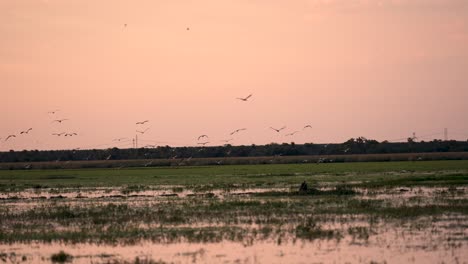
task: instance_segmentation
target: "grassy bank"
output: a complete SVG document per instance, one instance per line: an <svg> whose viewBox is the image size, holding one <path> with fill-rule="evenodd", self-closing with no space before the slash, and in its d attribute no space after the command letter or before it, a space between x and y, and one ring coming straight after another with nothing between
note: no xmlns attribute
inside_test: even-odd
<svg viewBox="0 0 468 264"><path fill-rule="evenodd" d="M103 186L107 187L131 185L155 186L160 185L173 185L192 186L201 185L217 187L236 186L278 186L292 184L297 184L305 180L313 182L358 182L369 185L393 185L406 184L410 185L429 184L466 184L468 172L468 161L422 161L420 162L389 162L355 163L296 164L250 165L238 165L162 168L134 168L112 169L82 169L60 170L6 170L0 171L0 190L12 187L19 188L68 187L94 187Z"/></svg>

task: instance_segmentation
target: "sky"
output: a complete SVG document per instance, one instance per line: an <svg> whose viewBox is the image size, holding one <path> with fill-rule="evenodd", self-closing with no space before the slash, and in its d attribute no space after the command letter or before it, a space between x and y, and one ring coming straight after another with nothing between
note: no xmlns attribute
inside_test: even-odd
<svg viewBox="0 0 468 264"><path fill-rule="evenodd" d="M232 139L231 144L267 144L272 142L319 143L341 142L361 136L378 140L398 140L410 137L414 131L420 139L444 138L443 131L447 127L449 139L468 140L468 0L139 0L0 0L0 150L132 147L131 138L139 134L139 146L152 145L192 146L203 141L209 141L208 145L223 145L222 140ZM74 137L52 136L59 132L78 133ZM248 129L232 136L228 135L239 127ZM253 94L246 102L236 99ZM208 139L196 140L202 134L209 135ZM144 120L150 121L142 126L134 123ZM60 123L52 121L61 118L70 119ZM34 128L27 134L18 134L29 128ZM271 129L284 127L279 134ZM285 135L295 131L301 131L293 136ZM17 138L4 139L14 133ZM135 132L148 128L145 134ZM47 113L59 109L54 115ZM312 129L302 129L311 124Z"/></svg>

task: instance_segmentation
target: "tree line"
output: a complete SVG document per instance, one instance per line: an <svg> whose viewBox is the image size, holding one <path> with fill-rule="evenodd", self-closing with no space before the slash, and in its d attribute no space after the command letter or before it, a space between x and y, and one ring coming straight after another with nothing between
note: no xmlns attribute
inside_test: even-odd
<svg viewBox="0 0 468 264"><path fill-rule="evenodd" d="M0 162L34 162L57 161L114 160L147 159L177 159L200 158L248 157L279 156L333 155L349 154L375 154L408 153L451 152L468 152L468 141L456 141L452 140L448 141L437 140L416 142L410 139L406 142L394 143L386 141L379 142L375 140L367 139L363 137L352 138L343 143L327 144L319 144L309 143L303 144L287 143L279 144L273 143L265 145L250 145L234 146L230 145L201 147L179 147L161 146L153 148L123 149L116 148L102 149L76 150L31 150L0 152Z"/></svg>

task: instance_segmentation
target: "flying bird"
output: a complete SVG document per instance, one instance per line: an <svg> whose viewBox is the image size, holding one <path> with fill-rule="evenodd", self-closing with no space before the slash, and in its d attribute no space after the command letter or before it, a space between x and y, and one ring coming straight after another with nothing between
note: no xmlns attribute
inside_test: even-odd
<svg viewBox="0 0 468 264"><path fill-rule="evenodd" d="M239 98L239 97L235 99L237 99L245 102L246 101L251 97L252 97L253 94L248 95L247 97L243 98Z"/></svg>
<svg viewBox="0 0 468 264"><path fill-rule="evenodd" d="M16 137L16 135L10 135L4 140L6 141L10 140L9 139L14 137L15 139Z"/></svg>
<svg viewBox="0 0 468 264"><path fill-rule="evenodd" d="M211 142L199 142L201 143L197 143L197 144L205 146L207 144Z"/></svg>
<svg viewBox="0 0 468 264"><path fill-rule="evenodd" d="M75 136L78 134L76 133L67 133L66 132L65 137L70 136Z"/></svg>
<svg viewBox="0 0 468 264"><path fill-rule="evenodd" d="M243 129L238 129L230 133L230 135L233 135L241 131L248 130L245 128L241 128Z"/></svg>
<svg viewBox="0 0 468 264"><path fill-rule="evenodd" d="M198 137L198 141L199 140L202 138L208 138L208 136L206 135L201 135Z"/></svg>
<svg viewBox="0 0 468 264"><path fill-rule="evenodd" d="M30 130L31 132L32 128L30 128L25 131L21 131L20 134L28 134Z"/></svg>
<svg viewBox="0 0 468 264"><path fill-rule="evenodd" d="M57 109L56 110L50 111L49 110L48 114L54 114L59 111L61 110Z"/></svg>
<svg viewBox="0 0 468 264"><path fill-rule="evenodd" d="M233 138L229 139L223 140L220 141L227 143L233 140Z"/></svg>
<svg viewBox="0 0 468 264"><path fill-rule="evenodd" d="M303 129L312 128L312 126L310 125L306 125L306 127L305 125Z"/></svg>
<svg viewBox="0 0 468 264"><path fill-rule="evenodd" d="M275 131L279 133L280 131L286 128L286 126L281 127L283 128L278 129L271 127L270 128Z"/></svg>
<svg viewBox="0 0 468 264"><path fill-rule="evenodd" d="M142 131L137 130L135 131L139 133L142 134L146 133L149 129L150 128L146 128L146 129Z"/></svg>
<svg viewBox="0 0 468 264"><path fill-rule="evenodd" d="M61 133L52 133L52 135L59 136L60 136L67 133L63 132Z"/></svg>
<svg viewBox="0 0 468 264"><path fill-rule="evenodd" d="M119 141L119 143L122 139L123 140L128 138L119 138L112 140L115 141Z"/></svg>
<svg viewBox="0 0 468 264"><path fill-rule="evenodd" d="M286 134L285 136L292 136L297 133L299 133L299 131L294 131L294 132Z"/></svg>
<svg viewBox="0 0 468 264"><path fill-rule="evenodd" d="M137 126L139 124L144 124L150 121L148 120L144 120L146 121L136 122Z"/></svg>
<svg viewBox="0 0 468 264"><path fill-rule="evenodd" d="M56 119L58 120L53 120L52 124L54 122L63 123L61 122L66 121L69 119Z"/></svg>

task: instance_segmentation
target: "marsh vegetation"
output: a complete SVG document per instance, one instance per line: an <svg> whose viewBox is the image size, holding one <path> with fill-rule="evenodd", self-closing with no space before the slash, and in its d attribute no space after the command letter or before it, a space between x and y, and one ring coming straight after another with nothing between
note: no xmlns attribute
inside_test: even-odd
<svg viewBox="0 0 468 264"><path fill-rule="evenodd" d="M443 261L454 262L467 259L468 245L468 161L432 161L422 162L308 164L158 168L54 170L0 171L0 253L5 262L13 263L9 256L15 254L17 260L25 259L39 263L49 263L65 256L74 263L173 263L208 262L245 263L324 262L378 263L409 262L423 263ZM298 192L299 184L305 180L308 184L308 191Z"/></svg>

